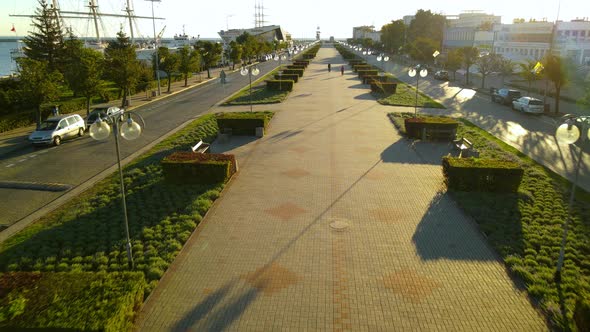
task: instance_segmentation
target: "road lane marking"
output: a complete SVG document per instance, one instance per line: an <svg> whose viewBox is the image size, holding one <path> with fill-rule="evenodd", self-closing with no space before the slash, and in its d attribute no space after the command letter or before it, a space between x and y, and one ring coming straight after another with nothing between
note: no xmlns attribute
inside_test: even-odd
<svg viewBox="0 0 590 332"><path fill-rule="evenodd" d="M44 150L37 153L42 154L49 152L47 150Z"/></svg>
<svg viewBox="0 0 590 332"><path fill-rule="evenodd" d="M33 158L37 157L37 154L33 154L29 156L29 158Z"/></svg>
<svg viewBox="0 0 590 332"><path fill-rule="evenodd" d="M4 167L9 168L15 166L15 164L9 164Z"/></svg>
<svg viewBox="0 0 590 332"><path fill-rule="evenodd" d="M27 160L26 158L25 159L21 159L17 162L23 162Z"/></svg>

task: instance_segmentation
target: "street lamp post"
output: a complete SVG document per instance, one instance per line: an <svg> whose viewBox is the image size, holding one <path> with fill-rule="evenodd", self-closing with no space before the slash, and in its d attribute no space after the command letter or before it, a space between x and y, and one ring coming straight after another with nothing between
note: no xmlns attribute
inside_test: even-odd
<svg viewBox="0 0 590 332"><path fill-rule="evenodd" d="M376 58L376 59L378 62L382 62L382 68L383 72L387 72L386 71L385 65L388 60L389 62L389 56L388 56L383 53L380 53Z"/></svg>
<svg viewBox="0 0 590 332"><path fill-rule="evenodd" d="M279 61L279 68L278 72L279 78L279 86L280 84L279 90L281 90L282 71L281 63L282 61L287 59L287 57L285 54L281 54L277 53L274 57L274 61Z"/></svg>
<svg viewBox="0 0 590 332"><path fill-rule="evenodd" d="M160 79L159 70L158 48L157 36L156 33L155 25L154 6L154 2L160 2L160 0L145 0L147 1L151 1L152 5L151 6L152 12L153 30L154 38L155 60L156 73L157 83L157 87L158 95L161 95Z"/></svg>
<svg viewBox="0 0 590 332"><path fill-rule="evenodd" d="M407 74L411 77L416 77L416 81L415 102L415 119L417 116L417 104L418 94L419 78L422 77L426 77L428 73L427 69L423 65L419 64L414 67L415 68L410 68Z"/></svg>
<svg viewBox="0 0 590 332"><path fill-rule="evenodd" d="M555 136L558 141L569 144L573 144L580 140L579 147L578 158L576 162L574 177L568 205L568 215L566 220L563 225L562 239L560 249L555 277L556 280L561 280L561 272L563 264L569 224L572 218L572 212L579 172L583 155L583 150L584 144L587 138L590 138L590 116L577 116L568 114L563 117L563 123L557 128Z"/></svg>
<svg viewBox="0 0 590 332"><path fill-rule="evenodd" d="M125 140L132 140L136 139L141 135L142 127L132 119L132 114L137 116L145 128L145 123L139 114L132 112L126 112L122 109L115 107L110 107L107 112L107 116L98 118L91 126L89 130L91 137L96 140L104 140L108 138L111 132L111 124L113 127L113 133L115 138L115 142L120 184L122 206L127 243L126 246L129 267L133 270L134 266L130 238L127 210L125 190L122 167L121 162L119 140L119 133ZM124 120L125 113L128 116L127 120ZM119 122L123 122L122 124L119 130Z"/></svg>
<svg viewBox="0 0 590 332"><path fill-rule="evenodd" d="M252 111L252 75L257 76L260 72L260 70L255 66L251 66L247 67L245 66L241 68L240 74L243 76L249 75L249 90L250 108L251 113Z"/></svg>

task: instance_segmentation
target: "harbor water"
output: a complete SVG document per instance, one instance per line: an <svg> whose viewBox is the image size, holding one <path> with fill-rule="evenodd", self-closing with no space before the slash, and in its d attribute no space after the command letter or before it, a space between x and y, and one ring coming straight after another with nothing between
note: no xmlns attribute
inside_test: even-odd
<svg viewBox="0 0 590 332"><path fill-rule="evenodd" d="M16 42L12 41L0 41L0 77L7 76L16 71L16 66L15 62L11 58L10 50L16 49Z"/></svg>

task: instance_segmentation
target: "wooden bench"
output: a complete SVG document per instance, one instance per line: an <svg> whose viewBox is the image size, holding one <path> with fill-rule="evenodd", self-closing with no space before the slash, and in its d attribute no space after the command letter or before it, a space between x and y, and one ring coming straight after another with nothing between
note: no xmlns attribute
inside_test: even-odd
<svg viewBox="0 0 590 332"><path fill-rule="evenodd" d="M459 157L466 157L470 153L473 148L473 144L469 140L464 137L459 138L461 139L455 140L453 142L455 146L460 152Z"/></svg>
<svg viewBox="0 0 590 332"><path fill-rule="evenodd" d="M197 153L208 153L209 151L210 144L204 143L201 139L197 144L192 147L191 148L192 152Z"/></svg>

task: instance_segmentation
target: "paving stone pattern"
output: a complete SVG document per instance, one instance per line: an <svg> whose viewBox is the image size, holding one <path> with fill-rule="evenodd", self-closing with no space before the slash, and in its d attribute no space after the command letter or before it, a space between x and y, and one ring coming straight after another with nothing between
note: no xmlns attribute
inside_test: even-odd
<svg viewBox="0 0 590 332"><path fill-rule="evenodd" d="M240 170L210 211L145 305L136 326L137 331L317 331L542 331L547 329L543 319L509 277L501 263L466 215L462 213L444 190L440 158L451 150L446 143L413 143L399 136L387 118L388 111L405 109L379 106L348 68L344 77L335 71L328 73L327 62L337 67L345 63L333 47L323 47L285 103L264 108L277 111L265 136L258 140L234 138L225 145L213 144L212 151L227 151L237 154Z"/></svg>

